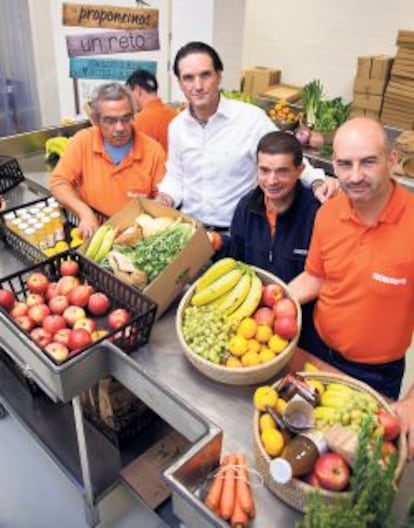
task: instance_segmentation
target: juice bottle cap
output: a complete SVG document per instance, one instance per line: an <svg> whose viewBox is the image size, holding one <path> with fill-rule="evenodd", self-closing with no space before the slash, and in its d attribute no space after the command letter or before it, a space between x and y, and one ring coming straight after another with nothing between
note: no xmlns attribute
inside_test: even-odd
<svg viewBox="0 0 414 528"><path fill-rule="evenodd" d="M279 457L274 459L270 462L269 469L271 478L278 484L287 484L292 478L292 468L290 463L283 458Z"/></svg>

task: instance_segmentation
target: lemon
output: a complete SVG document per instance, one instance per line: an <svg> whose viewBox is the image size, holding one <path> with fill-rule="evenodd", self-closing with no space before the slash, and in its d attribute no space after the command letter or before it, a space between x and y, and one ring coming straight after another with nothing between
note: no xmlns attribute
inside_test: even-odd
<svg viewBox="0 0 414 528"><path fill-rule="evenodd" d="M247 343L248 345L248 351L259 353L260 349L261 349L261 345L257 340L253 339L248 339Z"/></svg>
<svg viewBox="0 0 414 528"><path fill-rule="evenodd" d="M279 456L284 448L285 442L282 434L278 429L269 428L264 430L261 434L261 439L263 444L263 448L269 456L274 457Z"/></svg>
<svg viewBox="0 0 414 528"><path fill-rule="evenodd" d="M280 415L282 415L287 405L287 401L282 398L278 398L278 399L275 406L274 407L275 411Z"/></svg>
<svg viewBox="0 0 414 528"><path fill-rule="evenodd" d="M279 353L285 349L288 344L288 341L279 336L275 334L269 339L268 346L275 354Z"/></svg>
<svg viewBox="0 0 414 528"><path fill-rule="evenodd" d="M269 326L265 325L258 325L257 330L255 335L255 339L261 343L267 343L273 335L272 330Z"/></svg>
<svg viewBox="0 0 414 528"><path fill-rule="evenodd" d="M54 248L56 253L60 253L69 249L69 245L64 241L58 241Z"/></svg>
<svg viewBox="0 0 414 528"><path fill-rule="evenodd" d="M225 366L229 368L238 368L242 367L242 364L239 358L232 356L230 356L227 360Z"/></svg>
<svg viewBox="0 0 414 528"><path fill-rule="evenodd" d="M242 320L237 330L237 334L246 338L246 339L250 339L254 337L256 333L257 328L257 324L255 320L251 317L247 317Z"/></svg>
<svg viewBox="0 0 414 528"><path fill-rule="evenodd" d="M276 405L278 398L278 394L276 390L272 387L268 385L266 385L257 388L254 393L253 400L254 404L257 409L261 411L265 411L267 406L272 408Z"/></svg>
<svg viewBox="0 0 414 528"><path fill-rule="evenodd" d="M275 358L276 356L275 352L271 350L272 349L266 347L262 347L259 354L260 359L261 363L267 363Z"/></svg>
<svg viewBox="0 0 414 528"><path fill-rule="evenodd" d="M250 367L259 365L261 361L260 362L260 357L256 352L248 351L241 358L241 360L242 366L246 367Z"/></svg>
<svg viewBox="0 0 414 528"><path fill-rule="evenodd" d="M238 335L236 335L231 337L229 344L229 349L231 353L232 354L237 357L240 357L247 352L248 347L247 343L247 339L245 337Z"/></svg>
<svg viewBox="0 0 414 528"><path fill-rule="evenodd" d="M266 429L270 428L274 429L276 428L276 424L272 416L268 413L265 413L260 416L259 423L259 427L261 432L262 432Z"/></svg>

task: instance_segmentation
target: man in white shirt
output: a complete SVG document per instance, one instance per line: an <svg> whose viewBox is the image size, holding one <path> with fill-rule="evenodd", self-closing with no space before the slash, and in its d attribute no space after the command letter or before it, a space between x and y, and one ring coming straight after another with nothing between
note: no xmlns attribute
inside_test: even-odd
<svg viewBox="0 0 414 528"><path fill-rule="evenodd" d="M256 151L258 142L263 135L276 128L265 112L256 106L224 97L219 90L222 78L223 64L217 52L207 44L200 42L191 42L179 50L175 58L173 69L188 103L188 108L173 120L169 127L169 147L166 176L158 186L160 193L157 199L165 205L180 207L182 211L218 231L228 230L236 206L241 197L252 189L256 182ZM313 168L307 161L301 178L305 185L312 187L320 201L324 201L336 192L336 182L332 179L326 180L322 170Z"/></svg>

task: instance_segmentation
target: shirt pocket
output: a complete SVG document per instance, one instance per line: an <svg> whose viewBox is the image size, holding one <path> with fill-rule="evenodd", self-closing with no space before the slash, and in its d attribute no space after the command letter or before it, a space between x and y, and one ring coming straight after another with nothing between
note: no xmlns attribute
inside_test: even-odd
<svg viewBox="0 0 414 528"><path fill-rule="evenodd" d="M412 295L414 273L414 261L410 260L393 262L382 258L378 258L373 261L372 270L368 279L368 286L369 290L379 295L388 297Z"/></svg>

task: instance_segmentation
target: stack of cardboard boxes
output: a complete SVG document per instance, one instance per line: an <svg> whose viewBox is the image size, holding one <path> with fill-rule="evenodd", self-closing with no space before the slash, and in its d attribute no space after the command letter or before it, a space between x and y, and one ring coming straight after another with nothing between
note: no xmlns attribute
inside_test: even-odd
<svg viewBox="0 0 414 528"><path fill-rule="evenodd" d="M383 55L377 56L366 56L358 58L357 73L354 84L354 95L351 116L365 116L377 118L380 116L383 100L384 93L388 82L393 59Z"/></svg>
<svg viewBox="0 0 414 528"><path fill-rule="evenodd" d="M257 66L253 68L248 69L243 72L241 84L241 90L243 94L248 95L252 97L256 97L264 93L270 86L279 84L281 77L281 71L265 67Z"/></svg>
<svg viewBox="0 0 414 528"><path fill-rule="evenodd" d="M392 126L409 130L414 129L414 31L399 31L397 41L398 51L392 68L391 75L385 94L381 118L384 123Z"/></svg>

